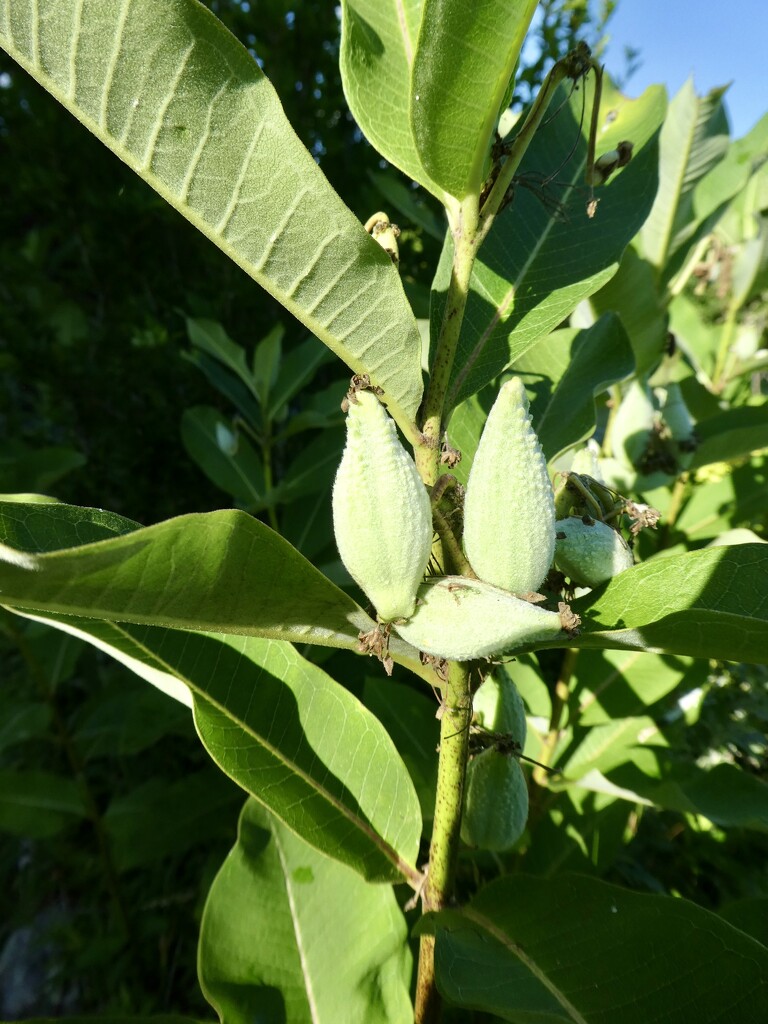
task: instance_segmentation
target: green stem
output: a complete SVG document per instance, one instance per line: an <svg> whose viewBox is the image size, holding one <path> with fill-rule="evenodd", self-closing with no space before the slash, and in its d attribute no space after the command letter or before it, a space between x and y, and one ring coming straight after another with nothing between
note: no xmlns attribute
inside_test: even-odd
<svg viewBox="0 0 768 1024"><path fill-rule="evenodd" d="M732 341L736 322L737 309L735 303L730 303L722 329L716 357L715 366L712 378L715 393L719 394L724 388L727 381L724 372Z"/></svg>
<svg viewBox="0 0 768 1024"><path fill-rule="evenodd" d="M463 797L472 710L472 699L469 681L469 669L466 664L450 663L442 716L435 812L427 878L422 896L424 912L438 910L449 904L452 896L458 856ZM440 1019L440 998L436 990L434 967L434 937L424 935L421 939L417 985L415 1015L416 1024L432 1024Z"/></svg>

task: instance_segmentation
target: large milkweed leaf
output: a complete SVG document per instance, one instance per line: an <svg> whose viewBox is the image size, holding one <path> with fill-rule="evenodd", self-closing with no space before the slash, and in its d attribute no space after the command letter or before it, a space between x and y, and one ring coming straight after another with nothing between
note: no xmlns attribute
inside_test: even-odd
<svg viewBox="0 0 768 1024"><path fill-rule="evenodd" d="M589 121L589 104L582 124L582 90L577 93L536 133L519 173L512 203L496 220L475 261L466 311L447 399L448 410L492 380L568 316L578 304L602 286L616 272L625 247L645 220L656 193L658 152L657 133L664 114L664 90L655 87L633 102L609 90L604 107L613 115L603 121L598 140L598 153L612 149L622 139L632 139L636 146L633 160L595 193L599 203L593 219L587 213L589 190L584 187L587 144L584 132ZM453 242L448 235L433 285L431 331L433 343L441 324L446 291L450 280ZM553 110L566 96L561 91L553 102Z"/></svg>
<svg viewBox="0 0 768 1024"><path fill-rule="evenodd" d="M341 0L342 24L340 66L345 97L352 113L365 136L382 156L439 198L443 198L443 189L431 179L418 152L409 115L409 101L413 65L424 0Z"/></svg>
<svg viewBox="0 0 768 1024"><path fill-rule="evenodd" d="M627 649L768 664L768 546L761 544L740 544L731 546L709 548L674 556L656 558L621 573L601 588L573 602L571 608L582 617L582 632L568 644L574 647ZM550 642L539 646L559 646Z"/></svg>
<svg viewBox="0 0 768 1024"><path fill-rule="evenodd" d="M143 529L99 510L77 509L67 505L0 502L0 603L23 610L186 629L255 636L357 650L359 632L372 630L374 623L351 598L332 583L282 537L240 510L229 510L181 516ZM389 653L422 674L416 650L393 638ZM105 532L104 519L121 535L91 542L93 531Z"/></svg>
<svg viewBox="0 0 768 1024"><path fill-rule="evenodd" d="M422 391L419 334L395 267L336 194L287 121L276 93L252 56L198 0L82 0L78 3L55 0L17 0L0 4L0 45L92 132L357 372L366 372L386 391L389 408L402 425L414 420Z"/></svg>
<svg viewBox="0 0 768 1024"><path fill-rule="evenodd" d="M381 723L351 693L303 657L288 643L254 637L182 631L151 626L88 620L66 615L22 613L92 644L168 695L192 708L201 741L220 768L308 843L370 879L393 882L416 878L415 859L422 826L418 798L405 766Z"/></svg>
<svg viewBox="0 0 768 1024"><path fill-rule="evenodd" d="M226 1024L249 1024L257 1020L282 1020L300 1024L339 1024L344 1021L364 1021L368 1024L406 1024L414 1019L409 997L411 959L405 922L391 887L368 883L348 869L313 850L250 800L241 815L238 839L211 886L202 919L199 952L199 975L204 994Z"/></svg>
<svg viewBox="0 0 768 1024"><path fill-rule="evenodd" d="M636 893L584 876L565 874L553 877L507 876L488 885L464 907L426 916L421 928L437 931L436 968L439 989L447 1000L521 1024L610 1024L618 1020L631 1024L729 1024L736 1019L747 1024L761 1024L768 995L768 948L716 915L682 899Z"/></svg>
<svg viewBox="0 0 768 1024"><path fill-rule="evenodd" d="M487 171L492 135L501 112L507 106L513 77L523 43L539 0L486 0L481 4L468 4L463 0L425 0L413 65L410 94L410 118L419 155L428 173L447 193L459 199L479 191Z"/></svg>

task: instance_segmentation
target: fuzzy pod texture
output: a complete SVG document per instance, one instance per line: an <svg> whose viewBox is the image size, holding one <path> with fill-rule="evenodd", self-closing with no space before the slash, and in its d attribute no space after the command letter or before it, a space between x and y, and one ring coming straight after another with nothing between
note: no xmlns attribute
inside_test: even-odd
<svg viewBox="0 0 768 1024"><path fill-rule="evenodd" d="M414 462L399 441L394 423L372 391L361 391L350 401L347 419L347 440L335 481L332 500L334 529L339 554L349 573L375 607L381 622L410 617L414 610L417 590L423 578L430 556L432 540L431 506L427 491L419 476Z"/></svg>
<svg viewBox="0 0 768 1024"><path fill-rule="evenodd" d="M477 724L490 731L511 735L514 740L523 748L525 744L527 733L527 724L524 704L515 684L503 668L500 667L485 679L475 694L473 700L474 718Z"/></svg>
<svg viewBox="0 0 768 1024"><path fill-rule="evenodd" d="M518 760L513 756L501 753L492 748L484 751L470 761L467 767L464 814L462 819L461 838L468 845L494 851L510 850L522 835L527 821L529 805L527 784Z"/></svg>
<svg viewBox="0 0 768 1024"><path fill-rule="evenodd" d="M416 610L407 622L393 622L394 628L401 637L424 653L457 661L465 661L497 655L522 646L553 639L560 635L562 627L559 614L541 608L487 583L462 577L443 577L423 584L419 589Z"/></svg>
<svg viewBox="0 0 768 1024"><path fill-rule="evenodd" d="M553 491L543 451L531 424L526 393L520 378L512 378L501 389L487 419L469 475L464 506L464 548L470 563L480 579L514 593L536 592L552 565L555 537L555 511Z"/></svg>
<svg viewBox="0 0 768 1024"><path fill-rule="evenodd" d="M646 382L635 379L630 384L615 415L611 428L611 445L613 457L636 468L648 448L654 426L656 413L652 395Z"/></svg>
<svg viewBox="0 0 768 1024"><path fill-rule="evenodd" d="M558 537L556 544L555 565L578 585L594 588L621 572L633 566L634 562L632 553L625 541L616 531L601 521L593 521L589 524L579 517L569 517L557 522Z"/></svg>

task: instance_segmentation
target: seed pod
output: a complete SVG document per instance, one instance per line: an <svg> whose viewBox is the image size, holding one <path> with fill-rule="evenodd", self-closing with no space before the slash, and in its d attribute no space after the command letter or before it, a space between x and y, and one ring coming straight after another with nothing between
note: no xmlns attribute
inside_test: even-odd
<svg viewBox="0 0 768 1024"><path fill-rule="evenodd" d="M698 444L695 431L695 423L686 405L679 384L672 382L665 388L655 388L655 394L660 404L663 421L667 428L672 449L679 467L684 468L689 466Z"/></svg>
<svg viewBox="0 0 768 1024"><path fill-rule="evenodd" d="M555 557L555 565L576 584L593 588L634 565L632 553L622 536L602 521L589 521L576 517L570 517L557 522L557 537Z"/></svg>
<svg viewBox="0 0 768 1024"><path fill-rule="evenodd" d="M430 555L432 539L431 509L429 497L412 459L401 445L393 422L376 396L370 391L358 391L349 403L347 422L347 442L335 480L332 502L335 537L341 558L348 571L376 608L380 622L409 617L414 611L417 589L423 578Z"/></svg>
<svg viewBox="0 0 768 1024"><path fill-rule="evenodd" d="M473 700L473 720L480 726L488 731L509 735L523 748L526 740L527 726L525 707L515 684L501 667L485 679L475 694Z"/></svg>
<svg viewBox="0 0 768 1024"><path fill-rule="evenodd" d="M523 834L528 815L528 792L525 777L518 761L515 757L490 748L473 758L467 766L464 812L461 829L461 838L468 845L494 851L503 851L511 848Z"/></svg>
<svg viewBox="0 0 768 1024"><path fill-rule="evenodd" d="M537 606L484 582L461 577L444 577L425 583L419 588L417 607L412 617L405 623L394 622L394 628L401 637L424 653L457 661L464 661L501 654L514 648L557 637L562 629L560 615Z"/></svg>
<svg viewBox="0 0 768 1024"><path fill-rule="evenodd" d="M474 459L467 485L464 507L464 548L473 569L480 579L514 593L536 592L551 566L554 551L555 513L553 492L543 452L531 424L525 390L519 378L513 378L502 387L486 422Z"/></svg>
<svg viewBox="0 0 768 1024"><path fill-rule="evenodd" d="M637 468L640 464L652 438L655 419L655 410L650 390L645 382L635 379L631 383L616 413L611 429L611 447L614 458Z"/></svg>

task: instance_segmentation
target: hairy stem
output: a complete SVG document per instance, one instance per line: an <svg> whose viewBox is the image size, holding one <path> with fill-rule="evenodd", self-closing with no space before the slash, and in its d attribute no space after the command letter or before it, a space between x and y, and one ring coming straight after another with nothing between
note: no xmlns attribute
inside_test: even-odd
<svg viewBox="0 0 768 1024"><path fill-rule="evenodd" d="M427 912L445 907L451 899L456 871L472 705L468 665L450 663L442 711L436 802L428 872L422 898L423 910ZM434 937L421 936L415 1015L416 1024L432 1024L440 1019L441 1002L435 984L434 959Z"/></svg>

